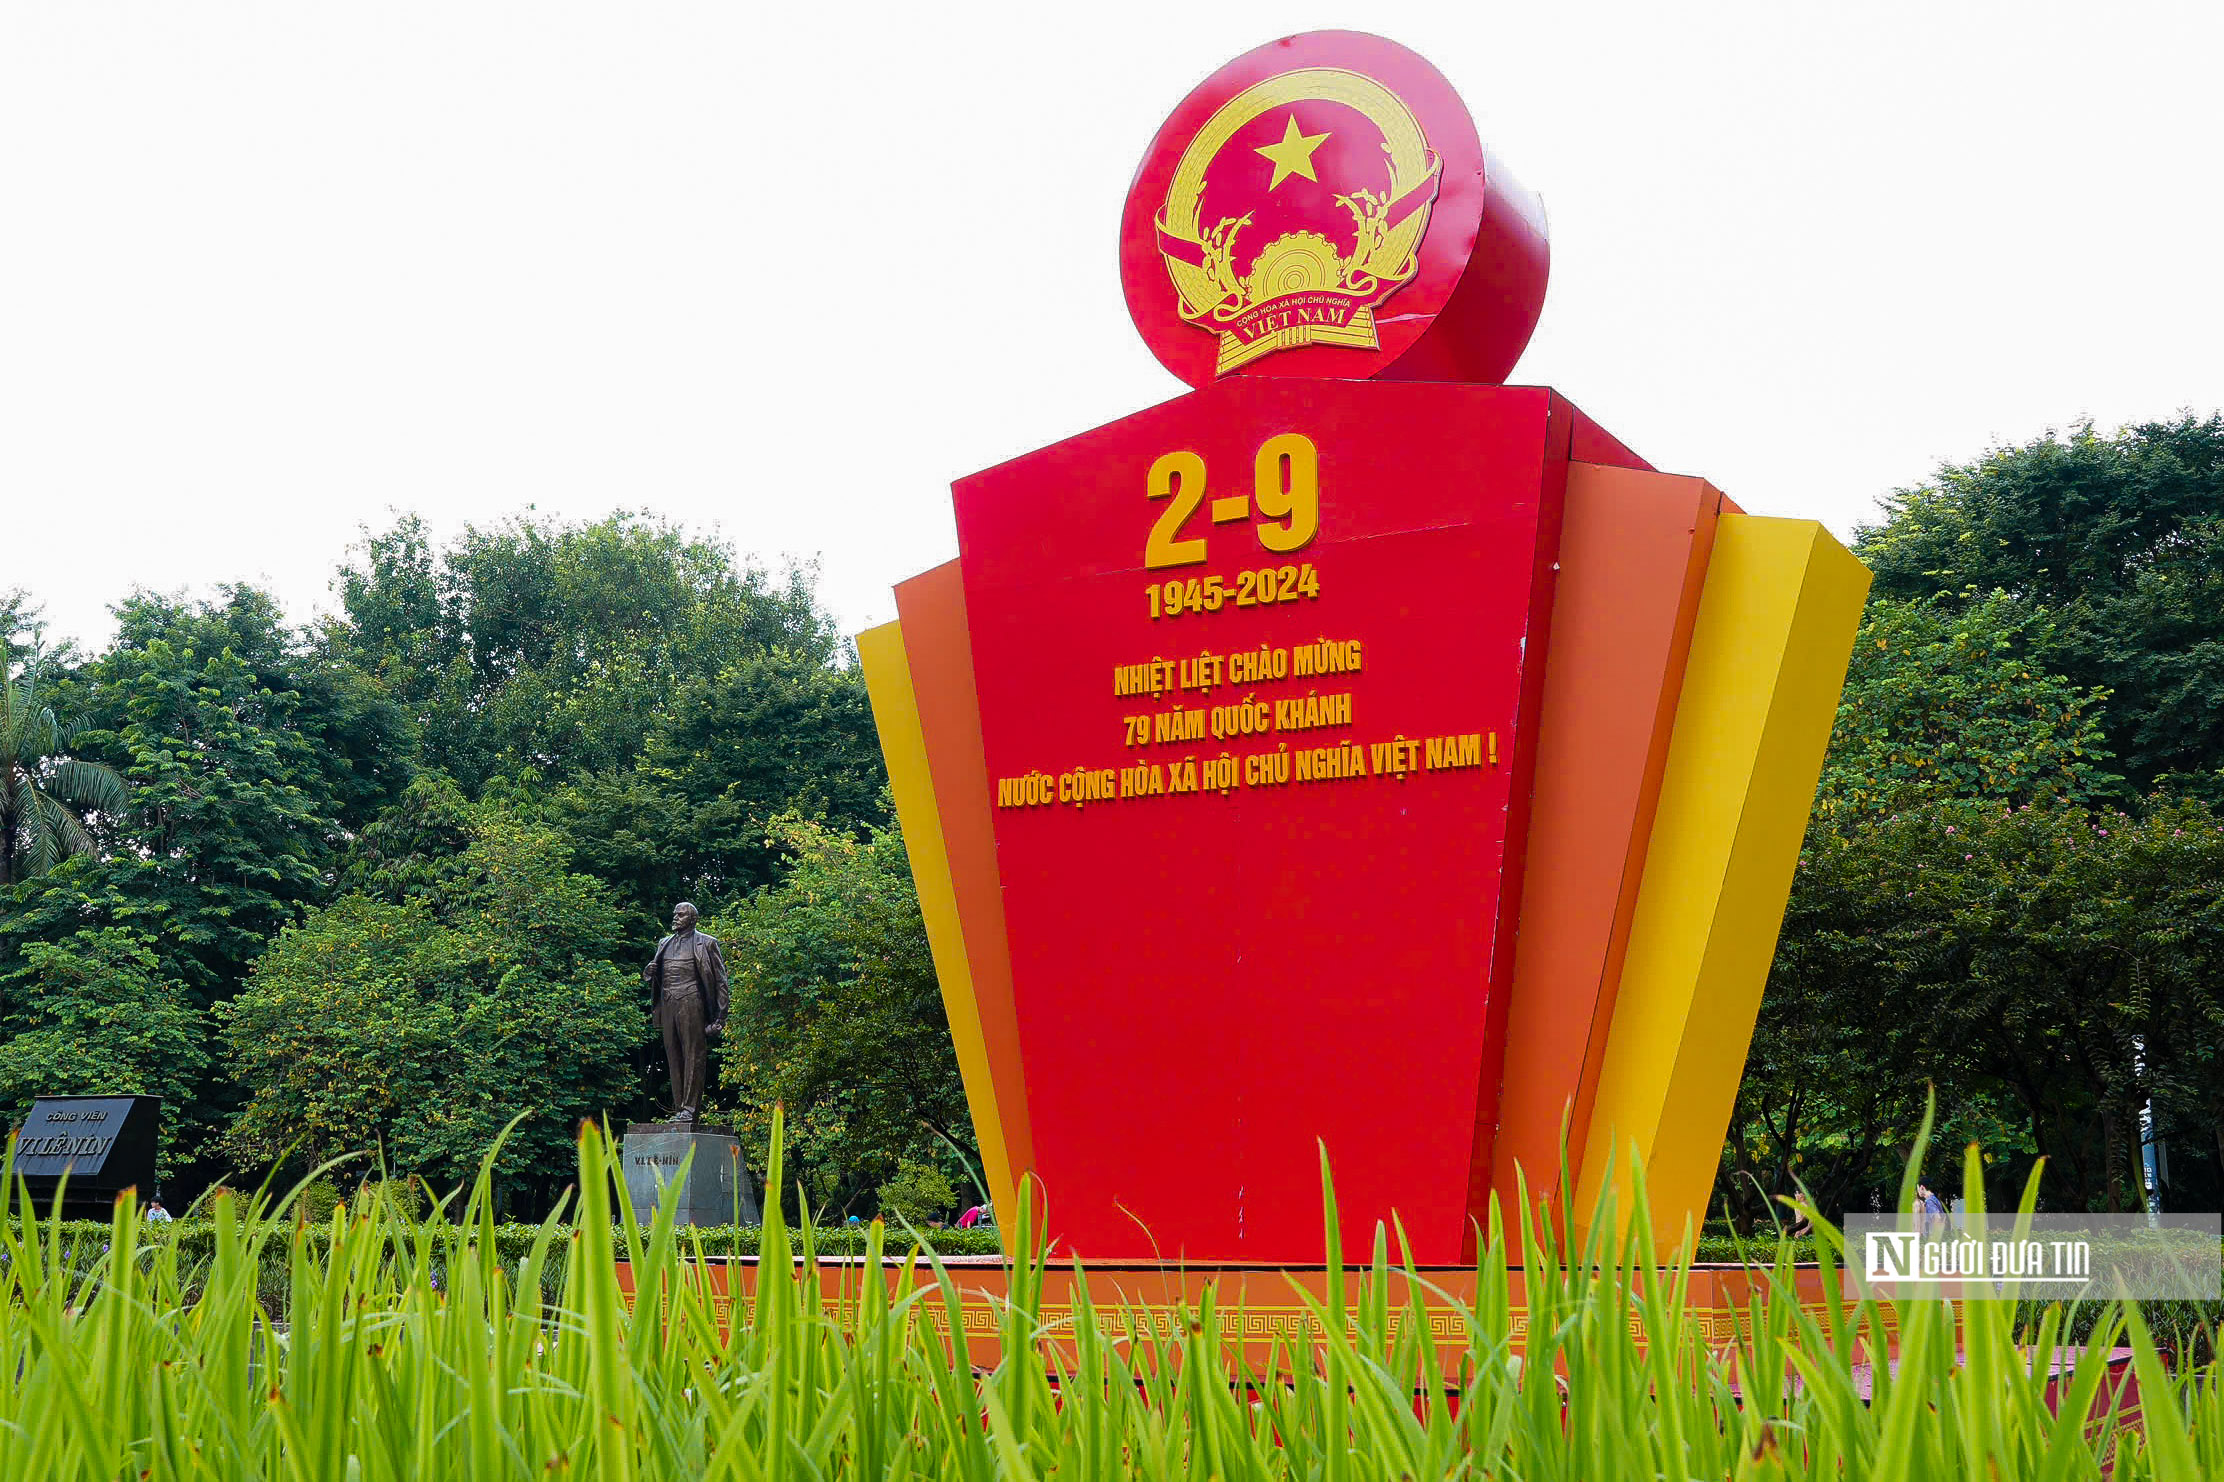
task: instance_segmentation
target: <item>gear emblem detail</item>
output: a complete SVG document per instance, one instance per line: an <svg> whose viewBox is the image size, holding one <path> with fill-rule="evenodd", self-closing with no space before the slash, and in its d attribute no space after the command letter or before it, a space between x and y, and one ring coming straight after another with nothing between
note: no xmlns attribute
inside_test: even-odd
<svg viewBox="0 0 2224 1482"><path fill-rule="evenodd" d="M1310 344L1377 349L1376 309L1414 277L1442 169L1413 114L1394 93L1369 77L1342 68L1308 67L1267 78L1228 100L1193 137L1177 165L1155 224L1158 242L1187 323L1218 336L1217 374L1226 374L1274 352Z"/></svg>

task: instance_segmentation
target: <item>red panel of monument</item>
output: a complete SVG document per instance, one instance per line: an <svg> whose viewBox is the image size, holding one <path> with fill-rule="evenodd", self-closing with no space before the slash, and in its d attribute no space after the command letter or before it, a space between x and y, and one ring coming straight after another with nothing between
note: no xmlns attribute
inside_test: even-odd
<svg viewBox="0 0 2224 1482"><path fill-rule="evenodd" d="M1319 1259L1319 1141L1328 1143L1352 1239L1397 1208L1421 1262L1459 1262L1489 1173L1535 727L1573 410L1547 391L1466 385L1237 377L959 482L954 495L1032 1137L1054 1235L1086 1258L1161 1253L1205 1260Z"/></svg>

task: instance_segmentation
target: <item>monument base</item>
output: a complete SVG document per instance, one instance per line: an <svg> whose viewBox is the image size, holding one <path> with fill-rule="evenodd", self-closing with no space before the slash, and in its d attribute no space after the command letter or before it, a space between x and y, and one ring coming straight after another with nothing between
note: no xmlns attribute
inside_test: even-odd
<svg viewBox="0 0 2224 1482"><path fill-rule="evenodd" d="M1332 1277L1320 1264L1109 1262L1085 1267L1054 1256L1030 1283L1043 1344L1069 1373L1080 1361L1071 1338L1084 1294L1107 1333L1161 1342L1184 1331L1192 1314L1208 1301L1223 1315L1227 1357L1260 1374L1321 1339L1313 1305L1331 1300ZM1412 1320L1416 1297L1429 1342L1449 1378L1470 1358L1471 1318L1481 1290L1477 1265L1416 1267L1417 1288L1410 1289L1402 1267L1388 1272L1387 1313L1393 1333ZM943 1256L942 1264L956 1295L957 1329L973 1366L993 1369L1002 1359L1013 1273L1006 1256ZM1684 1303L1711 1348L1725 1349L1751 1337L1752 1299L1771 1281L1768 1268L1712 1263L1694 1266L1685 1281ZM865 1282L878 1278L889 1292L933 1286L938 1278L927 1261L905 1252L885 1255L876 1274L862 1256L818 1256L818 1278L827 1310L854 1310ZM763 1268L758 1257L712 1258L704 1264L714 1309L721 1321L752 1305ZM1834 1290L1849 1303L1841 1270L1802 1264L1788 1279L1801 1307L1821 1321ZM1527 1350L1529 1322L1525 1272L1517 1266L1507 1272L1510 1341L1516 1352ZM1341 1291L1346 1312L1357 1313L1368 1299L1369 1269L1345 1268ZM938 1298L918 1305L918 1318L947 1340L952 1334L951 1305ZM1878 1316L1888 1347L1897 1343L1897 1316L1888 1305ZM630 1262L618 1261L618 1285L630 1300L636 1281ZM1677 1273L1663 1269L1657 1279L1667 1286ZM800 1277L804 1262L799 1254L791 1263Z"/></svg>
<svg viewBox="0 0 2224 1482"><path fill-rule="evenodd" d="M755 1225L761 1221L754 1189L737 1139L728 1131L703 1124L670 1122L629 1124L622 1140L622 1158L626 1190L637 1219L645 1225L652 1219L661 1200L674 1206L677 1226Z"/></svg>

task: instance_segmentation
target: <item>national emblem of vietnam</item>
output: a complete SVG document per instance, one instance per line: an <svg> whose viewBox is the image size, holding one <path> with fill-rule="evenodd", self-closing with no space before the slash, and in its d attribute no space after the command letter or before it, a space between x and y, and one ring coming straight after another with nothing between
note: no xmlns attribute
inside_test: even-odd
<svg viewBox="0 0 2224 1482"><path fill-rule="evenodd" d="M1200 128L1179 160L1157 219L1158 244L1180 299L1182 319L1219 337L1217 372L1225 374L1276 351L1314 344L1376 350L1375 309L1414 277L1442 167L1412 112L1396 94L1369 77L1341 68L1309 67L1267 78L1234 96Z"/></svg>

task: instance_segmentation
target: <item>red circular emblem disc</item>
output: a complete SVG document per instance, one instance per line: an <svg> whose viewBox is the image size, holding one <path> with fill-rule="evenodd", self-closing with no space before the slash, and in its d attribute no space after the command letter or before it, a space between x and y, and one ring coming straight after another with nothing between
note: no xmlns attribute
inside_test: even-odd
<svg viewBox="0 0 2224 1482"><path fill-rule="evenodd" d="M1146 342L1169 370L1199 388L1230 374L1500 382L1519 360L1541 309L1549 263L1542 207L1487 154L1465 107L1446 79L1420 56L1382 37L1324 30L1259 46L1221 68L1185 98L1155 137L1130 188L1123 218L1121 262L1128 307Z"/></svg>

